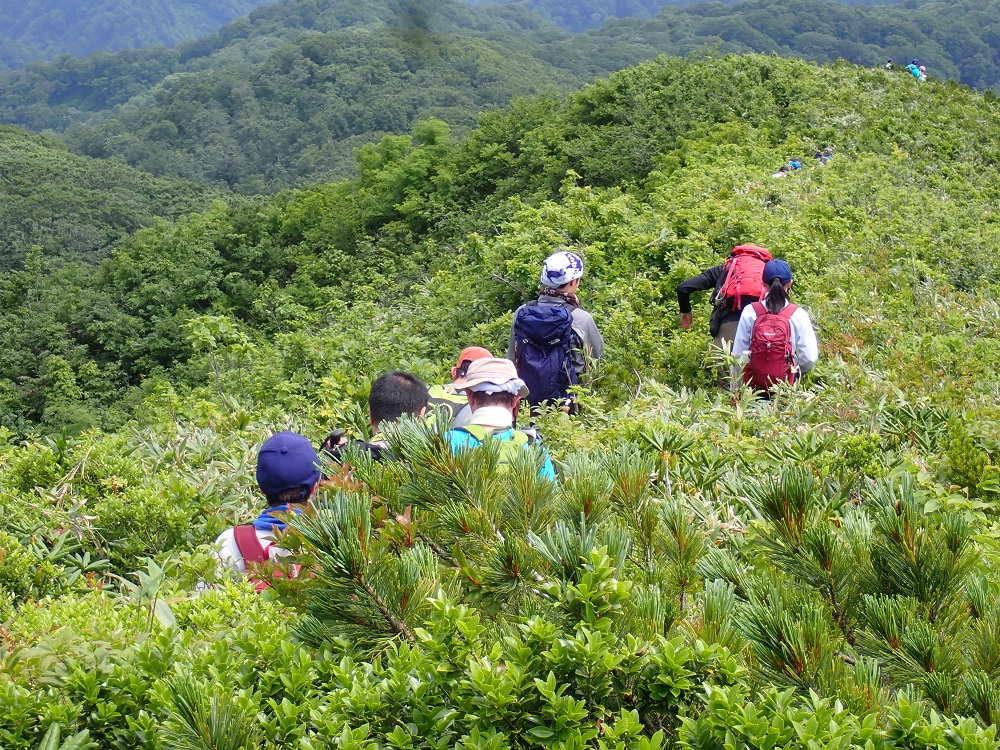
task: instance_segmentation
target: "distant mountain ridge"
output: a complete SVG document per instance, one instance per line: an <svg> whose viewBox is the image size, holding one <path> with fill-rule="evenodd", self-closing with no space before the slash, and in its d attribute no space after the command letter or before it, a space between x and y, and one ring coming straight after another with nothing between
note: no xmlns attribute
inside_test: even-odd
<svg viewBox="0 0 1000 750"><path fill-rule="evenodd" d="M35 60L50 59L62 54L87 55L99 51L112 51L157 45L173 46L183 40L204 36L252 10L274 0L27 0L19 3L0 3L0 70L20 68Z"/></svg>
<svg viewBox="0 0 1000 750"><path fill-rule="evenodd" d="M577 32L598 27L612 20L626 18L649 18L658 14L661 10L671 7L682 7L696 4L696 0L488 0L488 1L522 6L536 12L567 30ZM866 5L889 4L900 0L834 0L843 5ZM487 0L466 0L480 5ZM733 0L729 0L726 4L733 4Z"/></svg>
<svg viewBox="0 0 1000 750"><path fill-rule="evenodd" d="M77 154L118 159L158 175L204 181L253 195L352 175L355 149L388 134L406 132L418 121L436 116L463 134L485 109L504 106L515 97L548 92L557 96L595 78L664 54L768 52L825 63L840 59L880 68L888 56L903 62L918 56L934 78L953 79L978 88L1000 88L1000 4L994 0L908 0L906 4L849 5L823 0L746 0L730 5L716 1L663 9L655 18L615 20L581 34L571 34L520 3L481 5L445 0L286 0L254 11L206 37L170 49L156 48L60 59L0 77L0 120L38 131L55 130Z"/></svg>

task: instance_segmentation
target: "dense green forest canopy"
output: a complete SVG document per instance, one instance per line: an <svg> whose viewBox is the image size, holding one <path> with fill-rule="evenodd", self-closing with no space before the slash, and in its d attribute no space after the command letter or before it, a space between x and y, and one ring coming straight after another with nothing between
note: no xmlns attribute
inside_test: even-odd
<svg viewBox="0 0 1000 750"><path fill-rule="evenodd" d="M26 2L4 3L0 8L0 70L20 68L35 60L55 58L60 55L86 55L99 51L111 51L160 45L173 46L182 41L205 36L270 0L102 0L26 0Z"/></svg>
<svg viewBox="0 0 1000 750"><path fill-rule="evenodd" d="M210 194L202 185L154 177L117 162L92 160L69 153L64 144L49 138L33 135L15 127L1 126L0 131L0 235L3 245L0 255L0 271L8 271L21 266L25 256L33 247L38 249L40 262L50 266L57 261L80 261L95 262L107 256L109 247L120 238L152 223L153 217L176 218L204 205Z"/></svg>
<svg viewBox="0 0 1000 750"><path fill-rule="evenodd" d="M0 119L34 129L59 131L74 151L90 156L117 158L153 173L206 181L247 193L271 192L282 187L338 178L352 172L352 150L385 134L404 132L420 119L435 115L463 133L483 107L502 106L516 96L548 91L558 92L664 52L682 54L708 49L726 52L762 51L826 62L842 57L863 65L880 65L888 56L906 62L917 56L936 78L951 78L982 89L997 85L1000 49L1000 5L983 1L867 6L848 6L821 0L748 0L730 5L715 3L666 8L656 18L619 20L578 36L561 32L521 5L475 7L453 2L409 5L392 0L356 4L287 0L258 10L209 37L174 50L142 50L80 58L64 58L0 79Z"/></svg>
<svg viewBox="0 0 1000 750"><path fill-rule="evenodd" d="M794 0L785 3L772 0L746 0L731 4L716 2L700 3L685 7L667 7L651 20L627 19L610 23L591 33L611 39L631 40L639 37L646 43L675 54L687 54L710 45L723 52L770 52L822 62L843 58L859 65L876 65L890 58L903 65L917 57L934 77L952 79L980 89L997 87L1000 77L1000 5L989 0L964 0L960 2L909 2L897 4L849 5L821 0Z"/></svg>
<svg viewBox="0 0 1000 750"><path fill-rule="evenodd" d="M33 251L23 267L0 275L0 717L3 747L264 748L443 750L707 750L718 747L865 750L997 750L1000 709L1000 431L1000 275L994 258L1000 237L1000 107L995 96L941 80L921 84L905 73L750 55L656 60L599 81L564 99L536 96L484 114L463 139L435 118L360 148L354 178L262 198L218 201L176 222L161 221L126 238L101 263L44 264ZM501 468L495 445L453 456L437 428L406 424L388 434L397 461L378 465L358 455L283 541L313 573L264 592L223 580L209 545L222 528L257 517L253 457L266 434L289 427L318 440L334 425L365 435L367 383L396 367L444 383L456 352L470 343L504 349L513 308L533 295L543 257L568 245L586 260L582 298L606 336L607 357L585 378L578 417L550 410L537 418L560 482L542 481L532 451ZM795 270L793 293L818 326L822 360L801 384L767 401L716 392L709 364L708 300L696 300L694 330L678 328L675 284L748 240L768 247ZM806 165L785 180L769 176L792 156ZM835 155L824 167L811 154L827 145Z"/></svg>
<svg viewBox="0 0 1000 750"><path fill-rule="evenodd" d="M600 26L610 20L621 18L646 18L654 16L661 10L668 7L686 6L697 4L691 0L497 0L498 2L522 5L553 21L565 29L576 32ZM838 0L843 5L867 5L886 4L879 0ZM910 7L915 4L911 0Z"/></svg>
<svg viewBox="0 0 1000 750"><path fill-rule="evenodd" d="M582 81L650 55L632 50L625 60L604 65L589 49L574 49L569 36L528 11L512 6L481 9L452 1L423 5L394 2L318 3L313 0L287 0L279 10L264 8L203 41L178 50L138 51L82 59L64 58L8 78L6 119L36 129L65 129L76 151L92 156L115 156L153 172L222 183L245 192L261 192L292 184L341 177L349 171L353 149L386 133L407 131L418 119L436 115L466 130L482 108L505 104L515 96L571 88ZM94 126L71 127L76 120L94 116Z"/></svg>
<svg viewBox="0 0 1000 750"><path fill-rule="evenodd" d="M905 246L921 284L936 278L972 294L997 282L991 248L998 136L995 100L950 84L922 86L902 72L864 71L843 64L820 70L770 57L683 62L666 58L587 88L564 102L547 98L521 101L510 110L484 114L470 135L458 142L440 119L424 122L409 136L390 136L357 152L358 178L261 201L224 203L175 225L160 224L127 240L111 259L88 271L9 279L5 330L14 337L31 330L30 355L18 339L2 348L22 364L3 368L8 380L5 424L19 432L46 418L46 354L59 354L74 373L87 373L100 386L79 386L73 401L101 423L123 391L157 372L187 373L207 340L191 331L193 315L228 321L223 341L244 337L269 351L268 336L329 325L326 316L343 314L334 329L361 347L375 335L352 330L403 315L415 326L401 341L430 358L446 353L467 328L485 326L479 335L496 345L503 317L531 289L536 239L504 261L500 275L481 266L517 248L524 223L558 215L564 201L612 205L628 219L628 239L612 240L617 229L587 228L569 217L549 230L553 240L599 245L592 290L613 322L609 346L620 336L632 343L612 358L616 398L653 361L666 379L694 385L701 368L678 350L684 340L657 335L636 347L629 326L670 302L676 278L752 235L763 242L811 249L801 259L825 280L803 284L827 289L831 304L860 280L853 269L824 265L843 255L834 249L851 236L849 252L867 260ZM813 148L825 144L844 154L832 169L779 190L763 178L792 155L810 159ZM634 263L645 269L641 293L626 292L617 274ZM440 300L426 306L426 295L467 295L466 285L481 295L461 306ZM366 374L399 354L390 347L361 360ZM868 337L831 320L824 323L851 340ZM48 301L21 299L16 291L29 285ZM391 305L369 322L365 303ZM885 364L907 385L906 363ZM619 297L639 307L604 308ZM326 397L311 382L309 399ZM455 255L473 260L454 270ZM805 201L809 190L821 191L822 199ZM25 325L25 313L46 321Z"/></svg>

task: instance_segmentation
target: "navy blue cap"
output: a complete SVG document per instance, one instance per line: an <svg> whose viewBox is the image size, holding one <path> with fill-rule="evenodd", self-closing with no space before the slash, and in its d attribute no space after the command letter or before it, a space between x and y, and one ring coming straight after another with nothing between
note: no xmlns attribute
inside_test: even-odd
<svg viewBox="0 0 1000 750"><path fill-rule="evenodd" d="M765 264L763 272L763 280L766 285L770 285L776 278L781 280L783 284L792 281L792 273L788 263L782 260L770 260Z"/></svg>
<svg viewBox="0 0 1000 750"><path fill-rule="evenodd" d="M265 442L258 453L256 476L258 485L263 493L270 498L286 490L303 487L311 488L320 480L319 459L310 442L304 436L291 432L281 432L274 435Z"/></svg>

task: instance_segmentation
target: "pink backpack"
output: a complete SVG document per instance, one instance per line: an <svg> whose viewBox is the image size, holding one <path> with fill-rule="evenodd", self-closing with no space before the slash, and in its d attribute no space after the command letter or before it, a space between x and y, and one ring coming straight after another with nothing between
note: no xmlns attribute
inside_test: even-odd
<svg viewBox="0 0 1000 750"><path fill-rule="evenodd" d="M749 360L743 371L743 382L760 391L769 391L775 382L782 381L794 383L797 373L796 357L792 340L790 318L798 308L795 304L789 304L780 312L776 314L769 312L762 303L757 302L752 305L757 315L751 335L749 354Z"/></svg>
<svg viewBox="0 0 1000 750"><path fill-rule="evenodd" d="M261 566L270 560L269 550L272 545L262 545L253 525L247 525L234 527L234 539L245 564L249 580L253 582L258 593L271 586L270 580L260 577ZM298 576L300 569L300 565L294 565L292 571L292 579ZM284 577L282 571L274 569L271 573L272 577Z"/></svg>
<svg viewBox="0 0 1000 750"><path fill-rule="evenodd" d="M739 245L733 249L724 266L726 278L717 295L718 301L733 299L731 310L741 310L743 296L752 296L762 300L767 291L763 281L763 274L765 263L773 258L767 249L752 245Z"/></svg>

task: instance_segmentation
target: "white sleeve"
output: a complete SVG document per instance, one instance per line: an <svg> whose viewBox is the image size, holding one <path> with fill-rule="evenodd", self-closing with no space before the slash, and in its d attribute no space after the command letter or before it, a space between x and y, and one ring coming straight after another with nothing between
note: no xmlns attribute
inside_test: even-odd
<svg viewBox="0 0 1000 750"><path fill-rule="evenodd" d="M803 374L807 373L815 367L819 355L817 338L809 314L800 306L790 320L793 330L797 364Z"/></svg>
<svg viewBox="0 0 1000 750"><path fill-rule="evenodd" d="M748 359L752 332L757 315L752 305L748 305L743 308L733 343L732 352L733 356L744 362Z"/></svg>
<svg viewBox="0 0 1000 750"><path fill-rule="evenodd" d="M220 565L224 567L228 567L236 571L242 575L246 574L246 567L243 559L235 540L234 530L231 528L221 533L216 540L215 545Z"/></svg>

